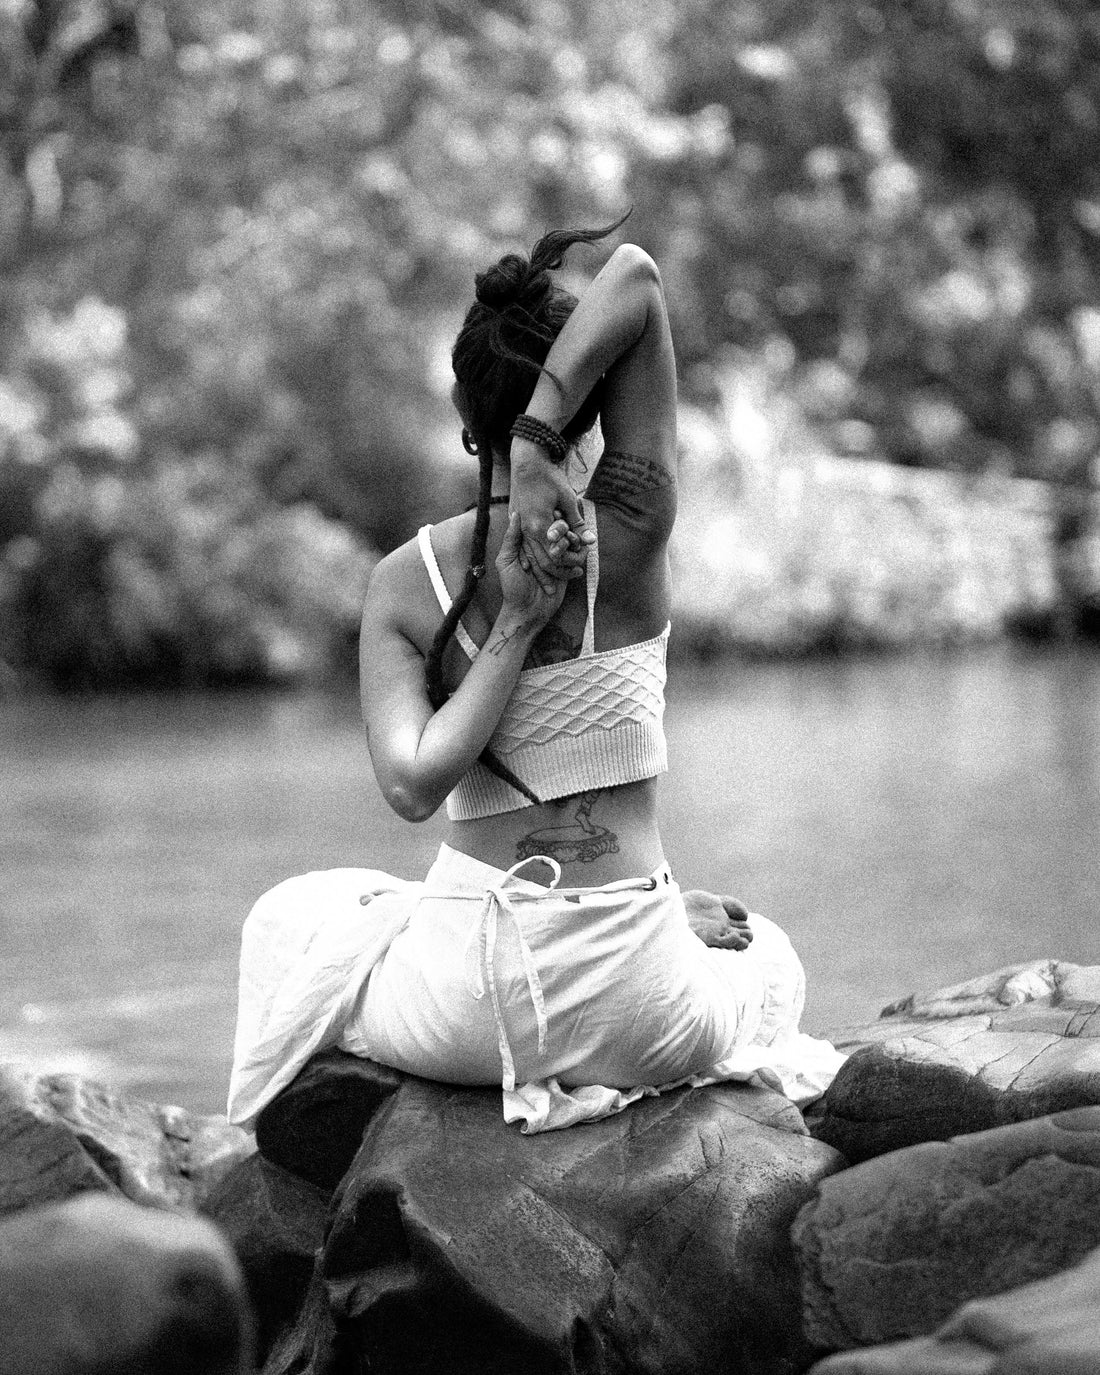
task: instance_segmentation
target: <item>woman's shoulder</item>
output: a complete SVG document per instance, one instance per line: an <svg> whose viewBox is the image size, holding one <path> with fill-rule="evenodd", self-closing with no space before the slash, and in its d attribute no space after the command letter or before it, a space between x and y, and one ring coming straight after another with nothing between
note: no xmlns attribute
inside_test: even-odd
<svg viewBox="0 0 1100 1375"><path fill-rule="evenodd" d="M414 537L384 556L375 566L369 578L364 599L361 626L361 641L380 645L395 637L412 643L425 654L439 620L437 604L424 563L418 548L418 539Z"/></svg>
<svg viewBox="0 0 1100 1375"><path fill-rule="evenodd" d="M434 585L436 570L441 574L446 585L453 587L466 562L472 516L463 514L426 527L426 535L420 531L380 559L371 572L366 591L364 615L404 623L411 618L418 628L426 613L434 615L439 605ZM435 568L429 566L428 559L433 561Z"/></svg>
<svg viewBox="0 0 1100 1375"><path fill-rule="evenodd" d="M464 553L472 526L472 513L465 513L423 527L413 536L381 558L372 572L371 583L387 587L404 582L411 576L422 575L426 572L424 541L438 563L443 564Z"/></svg>
<svg viewBox="0 0 1100 1375"><path fill-rule="evenodd" d="M400 589L415 574L417 565L421 560L418 545L418 538L414 537L383 556L375 565L368 580L367 598Z"/></svg>
<svg viewBox="0 0 1100 1375"><path fill-rule="evenodd" d="M427 526L429 542L436 559L443 568L456 561L465 567L475 519L475 511L464 511Z"/></svg>
<svg viewBox="0 0 1100 1375"><path fill-rule="evenodd" d="M364 623L384 624L408 633L411 627L409 621L419 621L418 609L427 589L430 596L430 579L419 546L419 536L415 536L384 555L373 568L367 583L363 611Z"/></svg>

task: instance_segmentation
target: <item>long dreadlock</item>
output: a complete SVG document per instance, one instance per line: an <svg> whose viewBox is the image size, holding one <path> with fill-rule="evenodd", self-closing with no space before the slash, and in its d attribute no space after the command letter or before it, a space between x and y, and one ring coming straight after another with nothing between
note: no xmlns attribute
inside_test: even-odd
<svg viewBox="0 0 1100 1375"><path fill-rule="evenodd" d="M473 439L478 452L479 470L478 500L467 565L462 586L434 636L426 663L426 678L429 698L434 709L438 710L447 700L449 695L443 680L442 665L445 649L476 592L479 581L484 574L493 469L492 449L485 436ZM493 773L537 805L541 800L486 747L480 755L480 762Z"/></svg>
<svg viewBox="0 0 1100 1375"><path fill-rule="evenodd" d="M630 212L603 229L569 229L549 232L534 246L529 259L512 252L475 278L475 302L468 312L452 353L452 363L479 462L478 500L466 571L460 590L433 639L425 667L427 690L432 706L438 710L448 698L442 667L444 653L484 574L489 521L494 448L506 453L510 446L509 431L516 416L526 409L550 348L577 303L575 297L554 283L549 273L561 267L567 251L574 243L595 243L624 223ZM479 762L536 805L541 800L486 747ZM592 427L598 413L598 396L588 397L563 433L572 442Z"/></svg>

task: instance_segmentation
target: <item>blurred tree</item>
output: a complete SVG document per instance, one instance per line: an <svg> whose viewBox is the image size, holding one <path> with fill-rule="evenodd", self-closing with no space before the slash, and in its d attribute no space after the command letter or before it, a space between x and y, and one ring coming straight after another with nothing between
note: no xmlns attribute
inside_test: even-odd
<svg viewBox="0 0 1100 1375"><path fill-rule="evenodd" d="M719 339L756 347L769 338L786 338L804 364L828 358L848 383L820 401L842 448L848 435L898 461L981 470L990 467L1079 482L1097 443L1097 368L1074 338L1073 311L1096 300L1100 230L1100 165L1094 153L1100 106L1100 16L1083 0L996 1L978 7L946 0L825 0L728 6L698 0L684 7L673 40L672 108L686 113L720 105L734 135L721 173L707 184L690 167L670 166L656 197L692 207L692 233L677 240L688 259L683 275L698 286L682 303L696 324L684 333L696 358L707 360Z"/></svg>
<svg viewBox="0 0 1100 1375"><path fill-rule="evenodd" d="M120 568L121 524L99 532L95 556L79 553L50 514L59 487L84 495L103 480L140 502L172 473L219 472L214 507L245 484L248 514L216 528L266 548L283 507L303 513L292 539L325 541L331 522L351 530L361 550L386 549L462 502L471 485L448 400L446 355L479 264L554 223L607 221L634 204L630 232L662 261L688 399L715 405L731 394L730 371L746 349L770 374L770 392L798 410L808 446L911 464L1034 474L1082 488L1100 434L1100 168L1093 152L1100 109L1100 19L1086 0L703 0L500 0L496 4L418 0L0 0L0 606L58 605L87 559L104 570L102 624L83 611L71 624L93 626L126 675L201 675L183 651L119 649ZM160 522L162 576L181 585L197 547L181 537L198 501L184 482L179 529ZM1083 500L1069 496L1064 530L1083 529Z"/></svg>

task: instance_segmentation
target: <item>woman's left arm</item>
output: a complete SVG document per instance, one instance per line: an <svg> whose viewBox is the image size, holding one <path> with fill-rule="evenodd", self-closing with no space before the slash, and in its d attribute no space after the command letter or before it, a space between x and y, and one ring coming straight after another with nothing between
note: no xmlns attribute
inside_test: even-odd
<svg viewBox="0 0 1100 1375"><path fill-rule="evenodd" d="M423 571L414 549L404 547L380 562L373 571L365 599L360 646L362 709L375 776L389 805L406 820L419 821L430 817L482 752L494 732L534 641L563 599L565 581L555 580L551 596L544 595L536 581L518 567L518 517L513 516L496 564L505 598L485 644L450 699L434 710L426 692L423 655L414 641L410 609L415 607Z"/></svg>

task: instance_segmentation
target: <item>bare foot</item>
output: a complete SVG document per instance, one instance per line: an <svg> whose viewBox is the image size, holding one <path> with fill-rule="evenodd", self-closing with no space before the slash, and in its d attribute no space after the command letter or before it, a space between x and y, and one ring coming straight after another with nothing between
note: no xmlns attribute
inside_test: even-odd
<svg viewBox="0 0 1100 1375"><path fill-rule="evenodd" d="M752 940L752 933L748 923L748 910L740 901L728 896L721 896L702 890L686 890L683 894L689 925L693 933L707 945L716 948L738 950L745 950Z"/></svg>

